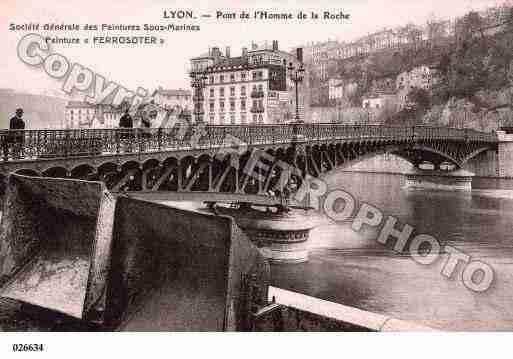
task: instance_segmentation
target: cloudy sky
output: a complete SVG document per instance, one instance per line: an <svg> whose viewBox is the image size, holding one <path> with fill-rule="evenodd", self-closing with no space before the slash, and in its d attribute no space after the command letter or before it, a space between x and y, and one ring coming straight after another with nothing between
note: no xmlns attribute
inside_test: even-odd
<svg viewBox="0 0 513 359"><path fill-rule="evenodd" d="M71 62L77 62L126 87L134 90L139 86L152 90L159 85L170 88L189 87L189 80L186 73L190 58L205 52L211 46L231 46L232 56L239 56L241 47L250 45L251 41L260 42L278 40L281 49L288 49L306 42L333 39L349 41L377 30L410 22L421 24L434 16L438 18L448 18L459 16L472 9L477 10L502 3L494 0L438 0L422 1L400 0L311 0L278 1L264 0L256 2L247 0L229 1L214 1L130 0L48 0L42 1L0 0L0 35L4 47L0 59L0 88L13 88L18 90L41 91L46 89L59 90L63 82L51 78L39 67L34 68L24 64L17 58L16 47L19 40L26 32L9 30L10 24L41 23L74 24L166 24L196 24L202 28L197 32L183 32L153 33L166 39L164 45L129 47L125 46L53 45L52 51L65 55ZM232 12L266 10L271 12L326 11L350 13L350 20L338 21L290 21L222 20L201 18L197 20L174 20L162 18L163 10L192 9L196 14L207 13L215 15L216 11ZM121 32L91 33L80 32L63 32L41 33L45 35L82 38L103 35L127 35Z"/></svg>

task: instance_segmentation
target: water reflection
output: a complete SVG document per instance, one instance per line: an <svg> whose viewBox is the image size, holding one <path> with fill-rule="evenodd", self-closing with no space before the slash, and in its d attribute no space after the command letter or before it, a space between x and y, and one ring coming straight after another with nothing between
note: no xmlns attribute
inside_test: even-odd
<svg viewBox="0 0 513 359"><path fill-rule="evenodd" d="M406 255L399 255L376 241L375 231L369 230L356 233L352 230L349 223L323 225L312 232L312 250L310 262L301 265L273 266L272 271L274 284L286 288L371 311L393 315L397 317L448 330L513 330L513 306L510 298L513 291L513 242L510 234L513 227L513 181L477 179L473 184L475 189L470 193L458 192L407 190L403 189L403 177L398 175L345 172L329 178L328 185L330 189L342 189L352 194L359 204L364 201L384 211L385 215L392 215L399 219L398 229L406 222L415 228L415 233L426 233L434 236L443 244L451 245L476 259L483 260L492 265L495 271L495 282L486 293L475 293L465 288L461 281L461 266L451 278L443 277L440 272L447 258L443 256L429 266L419 265Z"/></svg>

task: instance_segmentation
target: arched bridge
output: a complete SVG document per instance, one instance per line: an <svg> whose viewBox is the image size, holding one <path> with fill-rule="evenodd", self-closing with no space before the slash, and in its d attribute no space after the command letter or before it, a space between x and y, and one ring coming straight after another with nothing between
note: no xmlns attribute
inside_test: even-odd
<svg viewBox="0 0 513 359"><path fill-rule="evenodd" d="M273 194L286 188L293 191L308 175L317 177L360 160L382 153L392 153L402 157L416 165L427 161L438 167L443 163L449 163L459 169L470 159L484 151L497 148L498 139L496 133L485 133L472 130L418 126L414 127L389 127L369 125L311 124L252 125L230 126L190 125L182 123L169 128L135 129L97 129L1 131L0 136L2 147L1 175L5 177L10 172L32 175L104 181L112 191L187 191Z"/></svg>

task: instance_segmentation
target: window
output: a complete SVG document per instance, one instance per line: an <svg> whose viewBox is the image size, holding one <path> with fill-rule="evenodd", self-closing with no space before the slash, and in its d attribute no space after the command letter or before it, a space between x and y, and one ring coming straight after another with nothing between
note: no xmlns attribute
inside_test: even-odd
<svg viewBox="0 0 513 359"><path fill-rule="evenodd" d="M255 80L257 79L257 72L252 72L252 79Z"/></svg>
<svg viewBox="0 0 513 359"><path fill-rule="evenodd" d="M212 85L215 81L215 80L214 76L210 76L209 80Z"/></svg>
<svg viewBox="0 0 513 359"><path fill-rule="evenodd" d="M210 112L214 112L215 108L214 102L210 102Z"/></svg>
<svg viewBox="0 0 513 359"><path fill-rule="evenodd" d="M258 122L261 124L263 124L263 117L261 113L259 116L258 114Z"/></svg>
<svg viewBox="0 0 513 359"><path fill-rule="evenodd" d="M241 110L244 111L246 110L246 100L241 100Z"/></svg>
<svg viewBox="0 0 513 359"><path fill-rule="evenodd" d="M225 120L224 114L223 116L222 114L219 118L219 124L222 125L224 124Z"/></svg>
<svg viewBox="0 0 513 359"><path fill-rule="evenodd" d="M210 91L210 97L214 97L215 96L214 93L214 88L211 88Z"/></svg>
<svg viewBox="0 0 513 359"><path fill-rule="evenodd" d="M247 77L246 72L242 72L241 75L241 80L244 81L246 80L246 75Z"/></svg>
<svg viewBox="0 0 513 359"><path fill-rule="evenodd" d="M235 123L235 115L232 114L230 117L230 121L233 126Z"/></svg>
<svg viewBox="0 0 513 359"><path fill-rule="evenodd" d="M261 84L258 85L258 90L259 92L263 92L263 85Z"/></svg>
<svg viewBox="0 0 513 359"><path fill-rule="evenodd" d="M241 86L240 90L241 96L246 96L246 88L245 86Z"/></svg>
<svg viewBox="0 0 513 359"><path fill-rule="evenodd" d="M256 124L258 120L258 118L256 114L253 114L253 123L255 123Z"/></svg>
<svg viewBox="0 0 513 359"><path fill-rule="evenodd" d="M225 105L224 101L220 101L219 106L220 104L220 111L224 111L224 105Z"/></svg>
<svg viewBox="0 0 513 359"><path fill-rule="evenodd" d="M246 124L246 114L244 113L242 114L241 115L241 122L242 124Z"/></svg>
<svg viewBox="0 0 513 359"><path fill-rule="evenodd" d="M230 77L230 81L233 82L235 81L235 74L231 74Z"/></svg>
<svg viewBox="0 0 513 359"><path fill-rule="evenodd" d="M210 117L210 123L213 124L214 124L215 118L214 114L213 116L212 114Z"/></svg>
<svg viewBox="0 0 513 359"><path fill-rule="evenodd" d="M230 101L230 111L235 111L235 101Z"/></svg>
<svg viewBox="0 0 513 359"><path fill-rule="evenodd" d="M233 86L231 87L230 88L230 96L233 96L231 97L235 96L235 87Z"/></svg>
<svg viewBox="0 0 513 359"><path fill-rule="evenodd" d="M220 75L219 78L219 80L222 84L224 81L224 75Z"/></svg>
<svg viewBox="0 0 513 359"><path fill-rule="evenodd" d="M219 89L220 97L224 97L224 87L222 87Z"/></svg>

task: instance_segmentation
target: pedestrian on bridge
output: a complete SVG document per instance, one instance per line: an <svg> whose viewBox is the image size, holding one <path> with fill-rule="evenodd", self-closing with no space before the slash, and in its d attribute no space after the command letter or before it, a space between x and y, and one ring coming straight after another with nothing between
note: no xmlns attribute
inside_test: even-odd
<svg viewBox="0 0 513 359"><path fill-rule="evenodd" d="M124 113L121 117L119 121L120 135L119 137L126 152L131 152L132 141L134 137L133 133L133 120L129 112L129 106L127 106Z"/></svg>
<svg viewBox="0 0 513 359"><path fill-rule="evenodd" d="M10 119L9 128L10 132L7 139L3 140L4 159L8 157L9 147L11 147L11 152L14 158L20 158L23 152L24 136L25 123L23 119L23 114L24 112L22 108L18 108L15 112L15 116Z"/></svg>
<svg viewBox="0 0 513 359"><path fill-rule="evenodd" d="M119 127L122 128L133 128L133 120L130 114L129 113L129 108L127 108L126 107L125 112L121 117L119 123Z"/></svg>

